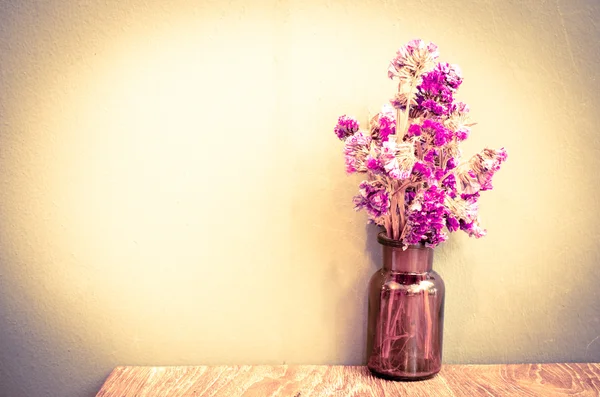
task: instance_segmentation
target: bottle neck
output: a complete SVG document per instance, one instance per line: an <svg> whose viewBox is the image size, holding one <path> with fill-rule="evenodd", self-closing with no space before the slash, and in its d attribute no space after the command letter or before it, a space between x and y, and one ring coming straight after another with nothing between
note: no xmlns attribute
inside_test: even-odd
<svg viewBox="0 0 600 397"><path fill-rule="evenodd" d="M392 271L410 273L425 273L432 270L433 258L433 250L434 249L422 246L409 246L405 251L400 247L390 246L382 244L383 250L383 267L385 270Z"/></svg>

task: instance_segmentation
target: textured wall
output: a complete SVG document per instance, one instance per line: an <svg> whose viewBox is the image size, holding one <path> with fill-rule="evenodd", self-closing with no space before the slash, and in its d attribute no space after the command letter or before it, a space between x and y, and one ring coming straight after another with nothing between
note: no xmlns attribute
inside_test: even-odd
<svg viewBox="0 0 600 397"><path fill-rule="evenodd" d="M465 78L459 97L470 105L478 125L464 149L468 155L487 145L509 149L509 161L495 179L496 190L482 198L481 217L490 234L479 241L458 234L436 252L435 267L447 281L445 363L478 363L564 361L600 361L599 225L598 200L600 76L600 3L592 0L524 1L260 1L69 1L1 0L0 15L0 396L92 396L113 367L120 364L159 365L241 363L364 363L367 281L381 259L373 228L365 226L365 214L352 212L351 200L360 178L344 174L342 147L331 131L339 114L353 114L363 121L392 95L394 87L386 78L387 63L399 46L415 36L438 43L442 59L461 64Z"/></svg>

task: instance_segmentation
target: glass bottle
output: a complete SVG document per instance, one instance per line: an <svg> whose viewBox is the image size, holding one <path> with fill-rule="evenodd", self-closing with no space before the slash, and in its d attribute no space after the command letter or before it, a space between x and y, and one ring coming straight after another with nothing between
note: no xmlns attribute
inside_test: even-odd
<svg viewBox="0 0 600 397"><path fill-rule="evenodd" d="M367 340L368 368L375 375L383 378L395 380L418 380L430 378L441 370L445 287L442 278L432 269L433 249L414 245L403 250L400 241L389 239L384 233L380 233L377 240L383 246L383 267L372 276L369 286L369 299Z"/></svg>

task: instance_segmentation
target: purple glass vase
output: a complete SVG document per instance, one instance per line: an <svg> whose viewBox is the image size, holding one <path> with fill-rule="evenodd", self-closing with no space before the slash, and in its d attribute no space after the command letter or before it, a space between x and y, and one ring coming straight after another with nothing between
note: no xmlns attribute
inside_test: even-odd
<svg viewBox="0 0 600 397"><path fill-rule="evenodd" d="M368 337L367 342L368 368L375 375L383 378L395 380L418 380L430 378L441 370L445 286L442 278L432 269L433 249L422 246L410 246L404 251L399 241L388 239L384 233L380 233L377 240L383 246L383 267L372 276L369 286Z"/></svg>

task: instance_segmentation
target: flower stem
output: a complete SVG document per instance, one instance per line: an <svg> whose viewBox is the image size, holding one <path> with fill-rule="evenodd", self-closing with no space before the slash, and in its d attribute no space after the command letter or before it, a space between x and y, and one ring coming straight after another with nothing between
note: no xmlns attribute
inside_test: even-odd
<svg viewBox="0 0 600 397"><path fill-rule="evenodd" d="M423 292L424 305L426 325L426 339L424 342L424 355L427 360L430 356L432 337L432 327L431 312L429 302L429 293L426 289Z"/></svg>
<svg viewBox="0 0 600 397"><path fill-rule="evenodd" d="M407 102L405 114L405 119L403 125L402 134L403 138L408 128L408 123L410 111L410 104L412 100L412 94L413 87L412 82L410 88L407 98Z"/></svg>
<svg viewBox="0 0 600 397"><path fill-rule="evenodd" d="M393 293L390 289L388 298L386 302L387 304L386 327L385 334L387 338L391 333L392 307L394 302L393 301ZM382 343L382 358L389 358L389 354L391 349L391 341L387 339L386 343Z"/></svg>
<svg viewBox="0 0 600 397"><path fill-rule="evenodd" d="M422 144L420 139L416 139L418 140L415 140L417 154L417 158L420 160L423 160L423 155Z"/></svg>
<svg viewBox="0 0 600 397"><path fill-rule="evenodd" d="M440 149L440 157L439 155L440 163L440 168L445 169L446 167L446 162L447 162L445 154L446 154L444 148Z"/></svg>
<svg viewBox="0 0 600 397"><path fill-rule="evenodd" d="M418 187L422 182L416 182L412 183L406 183L402 185L392 193L392 208L394 211L395 207L393 205L396 204L400 215L399 223L394 222L395 225L397 225L397 230L395 230L394 239L401 240L404 234L404 230L406 225L405 212L404 205L405 207L405 193L407 188L412 187Z"/></svg>
<svg viewBox="0 0 600 397"><path fill-rule="evenodd" d="M396 124L396 139L398 143L402 142L406 133L408 127L408 123L410 111L410 107L412 99L413 91L414 80L411 81L407 95L406 107L404 113L401 112L400 109L397 109ZM399 83L398 88L398 92L400 95L401 91L402 83Z"/></svg>
<svg viewBox="0 0 600 397"><path fill-rule="evenodd" d="M391 239L392 237L392 228L390 216L385 216L384 219L384 226L386 230L386 233L387 237Z"/></svg>
<svg viewBox="0 0 600 397"><path fill-rule="evenodd" d="M400 108L398 108L396 112L396 129L395 134L396 132L396 140L398 143L402 141L403 137L401 126L401 122L402 118L401 119L402 114ZM401 91L402 84L401 81L398 85L398 93L402 92Z"/></svg>
<svg viewBox="0 0 600 397"><path fill-rule="evenodd" d="M399 229L399 222L398 215L400 215L400 222L402 222L403 215L402 211L398 212L398 197L396 194L391 197L391 203L392 223L393 235L393 239L398 239L400 234Z"/></svg>

